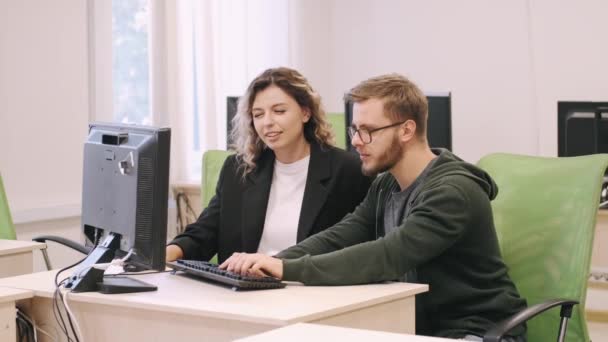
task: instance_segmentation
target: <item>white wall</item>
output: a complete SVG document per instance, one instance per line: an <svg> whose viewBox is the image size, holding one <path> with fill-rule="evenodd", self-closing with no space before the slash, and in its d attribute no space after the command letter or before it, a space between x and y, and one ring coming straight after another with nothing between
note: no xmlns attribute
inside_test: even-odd
<svg viewBox="0 0 608 342"><path fill-rule="evenodd" d="M309 41L298 66L321 91L328 111L343 111L342 95L360 80L383 73L398 72L411 78L425 91L449 91L453 92L452 109L453 150L467 160L474 162L485 154L496 151L528 154L557 155L557 100L606 100L608 96L607 48L608 28L601 15L608 12L608 1L584 1L570 2L514 0L504 1L464 0L458 1L436 0L423 1L413 0L333 0L320 5L299 4L310 11L310 17L301 20L307 24L300 27Z"/></svg>
<svg viewBox="0 0 608 342"><path fill-rule="evenodd" d="M0 155L0 167L19 239L26 240L36 235L55 234L73 238L79 238L79 216L82 175L82 146L86 136L89 111L88 105L87 18L86 1L78 0L37 1L31 0L1 0L0 5L0 145L3 149ZM65 265L76 257L65 249L55 245L49 248L56 266ZM38 255L35 259L37 271L42 269L42 258ZM36 223L30 221L52 219Z"/></svg>
<svg viewBox="0 0 608 342"><path fill-rule="evenodd" d="M53 216L57 211L68 213L79 209L81 186L82 148L87 132L88 115L87 40L86 1L78 0L43 1L25 0L3 0L0 5L0 144L3 148L0 158L0 167L15 221L20 222L40 213Z"/></svg>
<svg viewBox="0 0 608 342"><path fill-rule="evenodd" d="M354 5L345 0L333 1L331 58L332 66L329 76L333 91L338 92L330 99L340 99L340 95L359 81L383 73L398 72L410 77L425 91L452 91L453 149L465 159L472 160L490 151L505 151L532 154L536 153L536 127L531 125L532 99L530 80L530 63L528 51L524 1L493 2L483 1L359 1ZM517 127L518 139L513 139L513 132L507 127ZM515 122L526 122L529 124L515 126Z"/></svg>
<svg viewBox="0 0 608 342"><path fill-rule="evenodd" d="M333 42L328 35L330 31L332 18L329 1L324 0L292 0L289 7L290 11L289 35L290 43L290 65L300 71L314 88L322 97L326 106L328 100L327 96L332 96L332 85L329 78L331 46ZM333 108L333 112L343 112L343 106L337 109Z"/></svg>
<svg viewBox="0 0 608 342"><path fill-rule="evenodd" d="M608 11L608 2L603 0L567 1L558 1L543 0L541 1L531 1L531 21L534 63L534 74L536 78L536 92L538 99L536 110L541 125L539 133L540 153L544 155L557 155L557 101L608 101L608 27L605 16Z"/></svg>

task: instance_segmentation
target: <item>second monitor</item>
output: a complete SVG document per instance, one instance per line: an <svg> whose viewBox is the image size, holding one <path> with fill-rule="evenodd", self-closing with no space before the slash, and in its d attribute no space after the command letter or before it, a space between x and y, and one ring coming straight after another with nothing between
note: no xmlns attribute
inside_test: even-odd
<svg viewBox="0 0 608 342"><path fill-rule="evenodd" d="M451 92L441 92L439 93L426 93L428 105L427 139L431 148L444 148L452 151L451 120ZM353 116L353 104L350 102L345 102L345 124L347 128L351 125ZM350 138L346 135L346 142L347 150L354 151L354 149L350 143Z"/></svg>

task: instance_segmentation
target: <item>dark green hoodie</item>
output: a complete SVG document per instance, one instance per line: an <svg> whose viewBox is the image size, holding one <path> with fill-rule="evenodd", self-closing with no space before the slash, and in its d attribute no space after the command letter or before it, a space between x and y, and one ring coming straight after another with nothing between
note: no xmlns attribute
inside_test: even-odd
<svg viewBox="0 0 608 342"><path fill-rule="evenodd" d="M497 196L497 186L488 174L475 166L465 162L446 150L434 150L438 157L419 189L409 200L410 210L404 213L402 224L385 236L379 237L385 205L390 193L398 184L390 173L382 174L375 180L363 202L340 222L325 231L311 237L277 255L284 262L284 280L301 282L308 285L336 285L359 284L395 280L412 270L416 269L418 282L429 284L430 292L417 296L416 328L417 334L460 338L467 334L482 335L496 323L525 308L525 300L520 297L508 274L500 254L490 203ZM524 333L526 327L519 327L510 333L518 336Z"/></svg>

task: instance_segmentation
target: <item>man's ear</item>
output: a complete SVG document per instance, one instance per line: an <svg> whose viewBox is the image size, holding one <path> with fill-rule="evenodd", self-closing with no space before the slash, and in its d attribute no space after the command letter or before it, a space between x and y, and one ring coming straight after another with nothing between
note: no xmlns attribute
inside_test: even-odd
<svg viewBox="0 0 608 342"><path fill-rule="evenodd" d="M417 128L416 124L414 120L408 120L401 126L400 131L400 137L402 141L407 142L414 138L416 134L416 128Z"/></svg>

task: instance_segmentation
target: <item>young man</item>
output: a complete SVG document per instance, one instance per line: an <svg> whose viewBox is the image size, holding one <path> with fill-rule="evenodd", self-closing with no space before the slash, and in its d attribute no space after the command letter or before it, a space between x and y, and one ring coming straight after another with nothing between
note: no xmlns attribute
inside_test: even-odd
<svg viewBox="0 0 608 342"><path fill-rule="evenodd" d="M508 275L500 254L490 203L497 194L497 186L487 173L465 162L446 150L429 148L426 138L426 128L428 108L426 98L417 86L403 76L391 74L369 79L356 86L345 96L354 102L354 118L349 131L353 145L360 155L363 172L370 175L384 172L373 183L365 199L354 212L332 227L272 257L260 254L235 253L220 266L239 273L268 274L281 279L312 285L336 285L359 284L392 280L400 280L430 284L430 292L417 297L416 330L418 334L477 340L492 326L523 309L526 305ZM525 341L525 325L513 330L505 341Z"/></svg>

